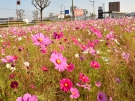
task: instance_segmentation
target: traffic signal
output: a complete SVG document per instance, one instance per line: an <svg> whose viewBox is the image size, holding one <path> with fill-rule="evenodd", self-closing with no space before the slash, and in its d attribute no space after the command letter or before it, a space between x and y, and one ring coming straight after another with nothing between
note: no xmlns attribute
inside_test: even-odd
<svg viewBox="0 0 135 101"><path fill-rule="evenodd" d="M103 19L103 10L98 10L98 19Z"/></svg>

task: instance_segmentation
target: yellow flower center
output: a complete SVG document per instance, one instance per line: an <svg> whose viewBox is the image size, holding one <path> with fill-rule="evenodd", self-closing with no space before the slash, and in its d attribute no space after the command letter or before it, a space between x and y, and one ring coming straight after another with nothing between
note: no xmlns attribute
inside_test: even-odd
<svg viewBox="0 0 135 101"><path fill-rule="evenodd" d="M73 95L77 94L75 93L77 92L72 92Z"/></svg>
<svg viewBox="0 0 135 101"><path fill-rule="evenodd" d="M65 82L65 86L68 86L67 82L66 84Z"/></svg>
<svg viewBox="0 0 135 101"><path fill-rule="evenodd" d="M42 38L38 38L38 41L41 42L42 42Z"/></svg>
<svg viewBox="0 0 135 101"><path fill-rule="evenodd" d="M56 61L57 64L61 64L61 62L58 58Z"/></svg>

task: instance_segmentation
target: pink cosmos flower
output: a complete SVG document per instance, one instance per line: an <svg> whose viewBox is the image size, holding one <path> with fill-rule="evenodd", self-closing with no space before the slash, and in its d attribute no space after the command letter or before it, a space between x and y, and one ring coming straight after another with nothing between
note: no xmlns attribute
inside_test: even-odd
<svg viewBox="0 0 135 101"><path fill-rule="evenodd" d="M90 66L96 69L100 68L100 64L96 61L94 59L91 63L90 61Z"/></svg>
<svg viewBox="0 0 135 101"><path fill-rule="evenodd" d="M75 66L71 63L70 62L67 66L67 70L68 72L72 72Z"/></svg>
<svg viewBox="0 0 135 101"><path fill-rule="evenodd" d="M101 38L102 36L100 31L90 26L90 28L89 26L90 31L94 32L98 38Z"/></svg>
<svg viewBox="0 0 135 101"><path fill-rule="evenodd" d="M79 76L79 80L83 82L84 83L88 83L90 81L88 77L84 74L80 73Z"/></svg>
<svg viewBox="0 0 135 101"><path fill-rule="evenodd" d="M67 60L64 56L63 58L63 55L61 53L55 52L53 53L52 54L50 60L52 62L55 64L55 69L58 69L60 72L65 70L66 68L67 70L67 62L66 64Z"/></svg>
<svg viewBox="0 0 135 101"><path fill-rule="evenodd" d="M81 44L79 45L80 47L83 51L88 49L88 47L84 45Z"/></svg>
<svg viewBox="0 0 135 101"><path fill-rule="evenodd" d="M46 47L42 45L40 48L40 52L43 54L46 54L47 52L47 51Z"/></svg>
<svg viewBox="0 0 135 101"><path fill-rule="evenodd" d="M99 87L102 85L100 81L96 81L95 84L98 88Z"/></svg>
<svg viewBox="0 0 135 101"><path fill-rule="evenodd" d="M64 78L61 80L60 81L59 85L60 83L60 89L65 92L68 92L73 86L73 84L70 79L66 78Z"/></svg>
<svg viewBox="0 0 135 101"><path fill-rule="evenodd" d="M114 40L114 36L113 33L115 32L110 32L110 33L106 35L106 39L108 40L111 39L109 40Z"/></svg>
<svg viewBox="0 0 135 101"><path fill-rule="evenodd" d="M40 33L39 33L35 35L31 35L32 39L32 40L34 43L34 45L39 46L39 45L43 45L47 46L52 43L51 42L51 41L49 37L48 36L44 36L44 34Z"/></svg>
<svg viewBox="0 0 135 101"><path fill-rule="evenodd" d="M95 43L90 41L91 40L87 39L87 47L94 47L95 45Z"/></svg>
<svg viewBox="0 0 135 101"><path fill-rule="evenodd" d="M29 94L24 94L23 97L18 97L16 101L38 101L38 100L37 96Z"/></svg>
<svg viewBox="0 0 135 101"><path fill-rule="evenodd" d="M129 57L129 53L127 53L123 52L122 55L122 57L126 59L127 63L129 63L129 59L128 61Z"/></svg>
<svg viewBox="0 0 135 101"><path fill-rule="evenodd" d="M72 41L77 45L80 43L78 41L75 37L71 37Z"/></svg>
<svg viewBox="0 0 135 101"><path fill-rule="evenodd" d="M64 46L59 46L59 48L62 50L60 51L64 51Z"/></svg>
<svg viewBox="0 0 135 101"><path fill-rule="evenodd" d="M14 62L16 60L15 56L6 56L6 58L2 58L1 61L4 63L8 63L6 62L10 63Z"/></svg>
<svg viewBox="0 0 135 101"><path fill-rule="evenodd" d="M72 88L70 89L71 93L70 97L72 98L76 98L75 99L79 97L80 96L79 92L77 88Z"/></svg>
<svg viewBox="0 0 135 101"><path fill-rule="evenodd" d="M48 71L48 68L44 66L42 66L42 70L44 71Z"/></svg>
<svg viewBox="0 0 135 101"><path fill-rule="evenodd" d="M30 84L30 88L35 89L37 87L33 84Z"/></svg>
<svg viewBox="0 0 135 101"><path fill-rule="evenodd" d="M84 84L76 83L76 85L85 89L90 90L91 85L86 83L87 84L82 85Z"/></svg>
<svg viewBox="0 0 135 101"><path fill-rule="evenodd" d="M64 34L62 32L58 33L59 32L54 32L52 35L52 36L54 39L58 39L62 38Z"/></svg>
<svg viewBox="0 0 135 101"><path fill-rule="evenodd" d="M92 46L91 48L90 46L89 51L93 56L94 54L95 56L96 52Z"/></svg>
<svg viewBox="0 0 135 101"><path fill-rule="evenodd" d="M106 94L103 92L98 92L97 99L97 101L107 101L106 98Z"/></svg>
<svg viewBox="0 0 135 101"><path fill-rule="evenodd" d="M5 50L3 49L1 49L1 53L4 54L5 52Z"/></svg>

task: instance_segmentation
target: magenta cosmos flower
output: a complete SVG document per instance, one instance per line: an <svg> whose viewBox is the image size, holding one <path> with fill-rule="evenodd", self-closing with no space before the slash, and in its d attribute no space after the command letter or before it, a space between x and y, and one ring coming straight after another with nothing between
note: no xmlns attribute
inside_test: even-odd
<svg viewBox="0 0 135 101"><path fill-rule="evenodd" d="M75 66L73 65L75 64L69 63L67 66L67 70L68 72L72 72Z"/></svg>
<svg viewBox="0 0 135 101"><path fill-rule="evenodd" d="M40 33L39 33L35 35L31 35L32 39L32 40L34 43L34 45L38 46L43 45L48 46L51 42L50 38L48 36L44 36L44 34Z"/></svg>
<svg viewBox="0 0 135 101"><path fill-rule="evenodd" d="M69 88L72 88L73 84L70 79L64 78L61 80L60 81L59 85L60 83L60 89L65 92L67 92L71 89Z"/></svg>
<svg viewBox="0 0 135 101"><path fill-rule="evenodd" d="M90 66L96 69L100 68L100 64L96 61L95 60L91 62L90 61Z"/></svg>
<svg viewBox="0 0 135 101"><path fill-rule="evenodd" d="M59 32L54 32L52 35L53 38L55 39L59 39L63 37L63 33L62 32L58 33Z"/></svg>
<svg viewBox="0 0 135 101"><path fill-rule="evenodd" d="M38 98L34 95L29 94L25 94L21 97L18 97L16 101L38 101Z"/></svg>
<svg viewBox="0 0 135 101"><path fill-rule="evenodd" d="M14 89L17 88L18 88L18 82L16 81L12 81L10 85L10 87Z"/></svg>
<svg viewBox="0 0 135 101"><path fill-rule="evenodd" d="M70 97L72 98L76 98L75 99L79 97L80 96L79 92L77 88L72 88L70 89L71 93Z"/></svg>
<svg viewBox="0 0 135 101"><path fill-rule="evenodd" d="M106 101L106 96L104 92L98 92L97 99L97 101Z"/></svg>
<svg viewBox="0 0 135 101"><path fill-rule="evenodd" d="M80 73L79 78L79 80L83 82L84 83L88 83L90 81L88 77L84 74Z"/></svg>
<svg viewBox="0 0 135 101"><path fill-rule="evenodd" d="M67 60L64 56L63 58L63 55L61 53L55 52L53 53L52 54L50 60L52 62L55 64L55 69L58 69L60 71L65 71L63 70L67 69L67 62L66 64Z"/></svg>

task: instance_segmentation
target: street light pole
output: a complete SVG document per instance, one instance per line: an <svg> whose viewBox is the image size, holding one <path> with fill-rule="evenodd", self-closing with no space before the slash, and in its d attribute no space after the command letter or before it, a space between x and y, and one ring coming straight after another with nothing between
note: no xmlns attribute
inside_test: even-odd
<svg viewBox="0 0 135 101"><path fill-rule="evenodd" d="M17 5L20 5L21 1L20 3L20 0L17 0L16 3L16 10L17 20L18 22L18 12Z"/></svg>
<svg viewBox="0 0 135 101"><path fill-rule="evenodd" d="M103 3L104 15L104 19L105 17L105 4Z"/></svg>
<svg viewBox="0 0 135 101"><path fill-rule="evenodd" d="M62 8L63 4L62 3L61 7L60 16L62 21Z"/></svg>
<svg viewBox="0 0 135 101"><path fill-rule="evenodd" d="M94 1L88 0L94 4L92 4L93 8L93 13L95 16L95 4L94 6L95 1Z"/></svg>

